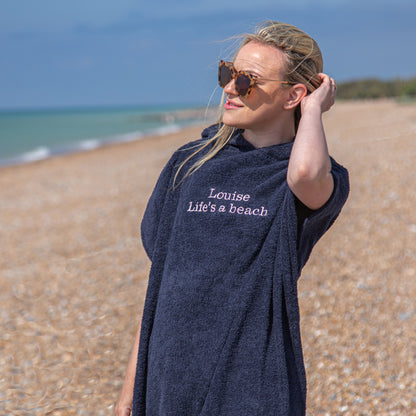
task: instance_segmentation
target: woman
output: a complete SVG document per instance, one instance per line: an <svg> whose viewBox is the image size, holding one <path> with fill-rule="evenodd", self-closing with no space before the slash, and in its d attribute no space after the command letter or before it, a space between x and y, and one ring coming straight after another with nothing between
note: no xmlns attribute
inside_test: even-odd
<svg viewBox="0 0 416 416"><path fill-rule="evenodd" d="M349 190L347 171L329 157L321 116L334 103L336 86L334 80L322 73L322 56L315 41L294 26L277 22L268 22L254 34L246 36L232 63L220 61L219 81L224 90L224 101L221 122L204 130L201 139L178 149L165 167L150 198L142 223L142 240L152 264L141 328L137 335L121 396L116 408L117 415L159 415L211 415L215 416L270 415L305 415L306 383L300 337L297 280L316 242L334 222L346 200Z"/></svg>

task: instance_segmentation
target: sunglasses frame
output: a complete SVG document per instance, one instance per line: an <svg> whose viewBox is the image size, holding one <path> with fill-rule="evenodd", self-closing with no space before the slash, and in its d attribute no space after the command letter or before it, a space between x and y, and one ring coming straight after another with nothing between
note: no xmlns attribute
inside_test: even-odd
<svg viewBox="0 0 416 416"><path fill-rule="evenodd" d="M221 88L225 88L226 85L233 80L235 80L235 87L236 91L240 97L245 98L249 96L253 88L256 84L259 79L248 72L244 71L237 71L234 67L233 63L229 61L219 60L218 77L218 81ZM250 82L246 93L242 94L238 89L237 84L237 79L240 75L248 78ZM226 84L222 86L221 79L221 71L223 67L229 69L231 73L231 77L230 81ZM279 82L283 84L290 84L294 85L294 82L284 81L272 79L260 78L260 80L271 81Z"/></svg>

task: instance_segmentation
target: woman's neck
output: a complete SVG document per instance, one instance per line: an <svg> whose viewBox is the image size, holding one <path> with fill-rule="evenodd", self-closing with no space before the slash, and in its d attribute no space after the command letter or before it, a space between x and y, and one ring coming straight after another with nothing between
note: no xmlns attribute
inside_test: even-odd
<svg viewBox="0 0 416 416"><path fill-rule="evenodd" d="M293 123L290 123L290 125L288 124L277 127L277 129L275 125L273 129L245 129L243 133L243 137L251 144L256 148L266 147L279 144L287 143L292 141L295 135L295 129Z"/></svg>

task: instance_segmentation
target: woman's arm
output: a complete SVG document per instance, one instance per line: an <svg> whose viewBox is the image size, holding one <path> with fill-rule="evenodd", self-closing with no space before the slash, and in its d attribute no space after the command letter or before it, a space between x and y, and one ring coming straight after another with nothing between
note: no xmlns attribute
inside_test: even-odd
<svg viewBox="0 0 416 416"><path fill-rule="evenodd" d="M136 335L133 347L128 364L124 384L118 402L115 408L115 416L130 416L132 409L134 384L136 371L138 351L139 345L141 324L140 324Z"/></svg>
<svg viewBox="0 0 416 416"><path fill-rule="evenodd" d="M322 120L322 113L330 109L334 102L336 89L334 81L327 75L323 74L318 74L322 80L322 84L313 92L305 97L301 103L301 117L291 154L288 169L287 178L290 189L301 202L309 208L315 210L323 206L328 200L332 193L334 184L331 172L331 162L329 156Z"/></svg>

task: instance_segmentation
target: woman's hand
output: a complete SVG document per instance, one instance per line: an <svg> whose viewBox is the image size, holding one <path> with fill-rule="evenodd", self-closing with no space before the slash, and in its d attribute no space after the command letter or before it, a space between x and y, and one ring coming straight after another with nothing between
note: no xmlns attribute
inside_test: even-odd
<svg viewBox="0 0 416 416"><path fill-rule="evenodd" d="M322 113L329 110L335 102L336 91L336 87L335 80L327 75L323 73L319 73L318 75L322 82L320 86L314 91L310 94L304 97L304 98L301 102L301 109L303 115L311 107L319 106Z"/></svg>
<svg viewBox="0 0 416 416"><path fill-rule="evenodd" d="M118 416L129 416L131 415L132 407L132 398L128 397L130 396L129 394L125 395L122 393L118 402L115 408L115 415Z"/></svg>

